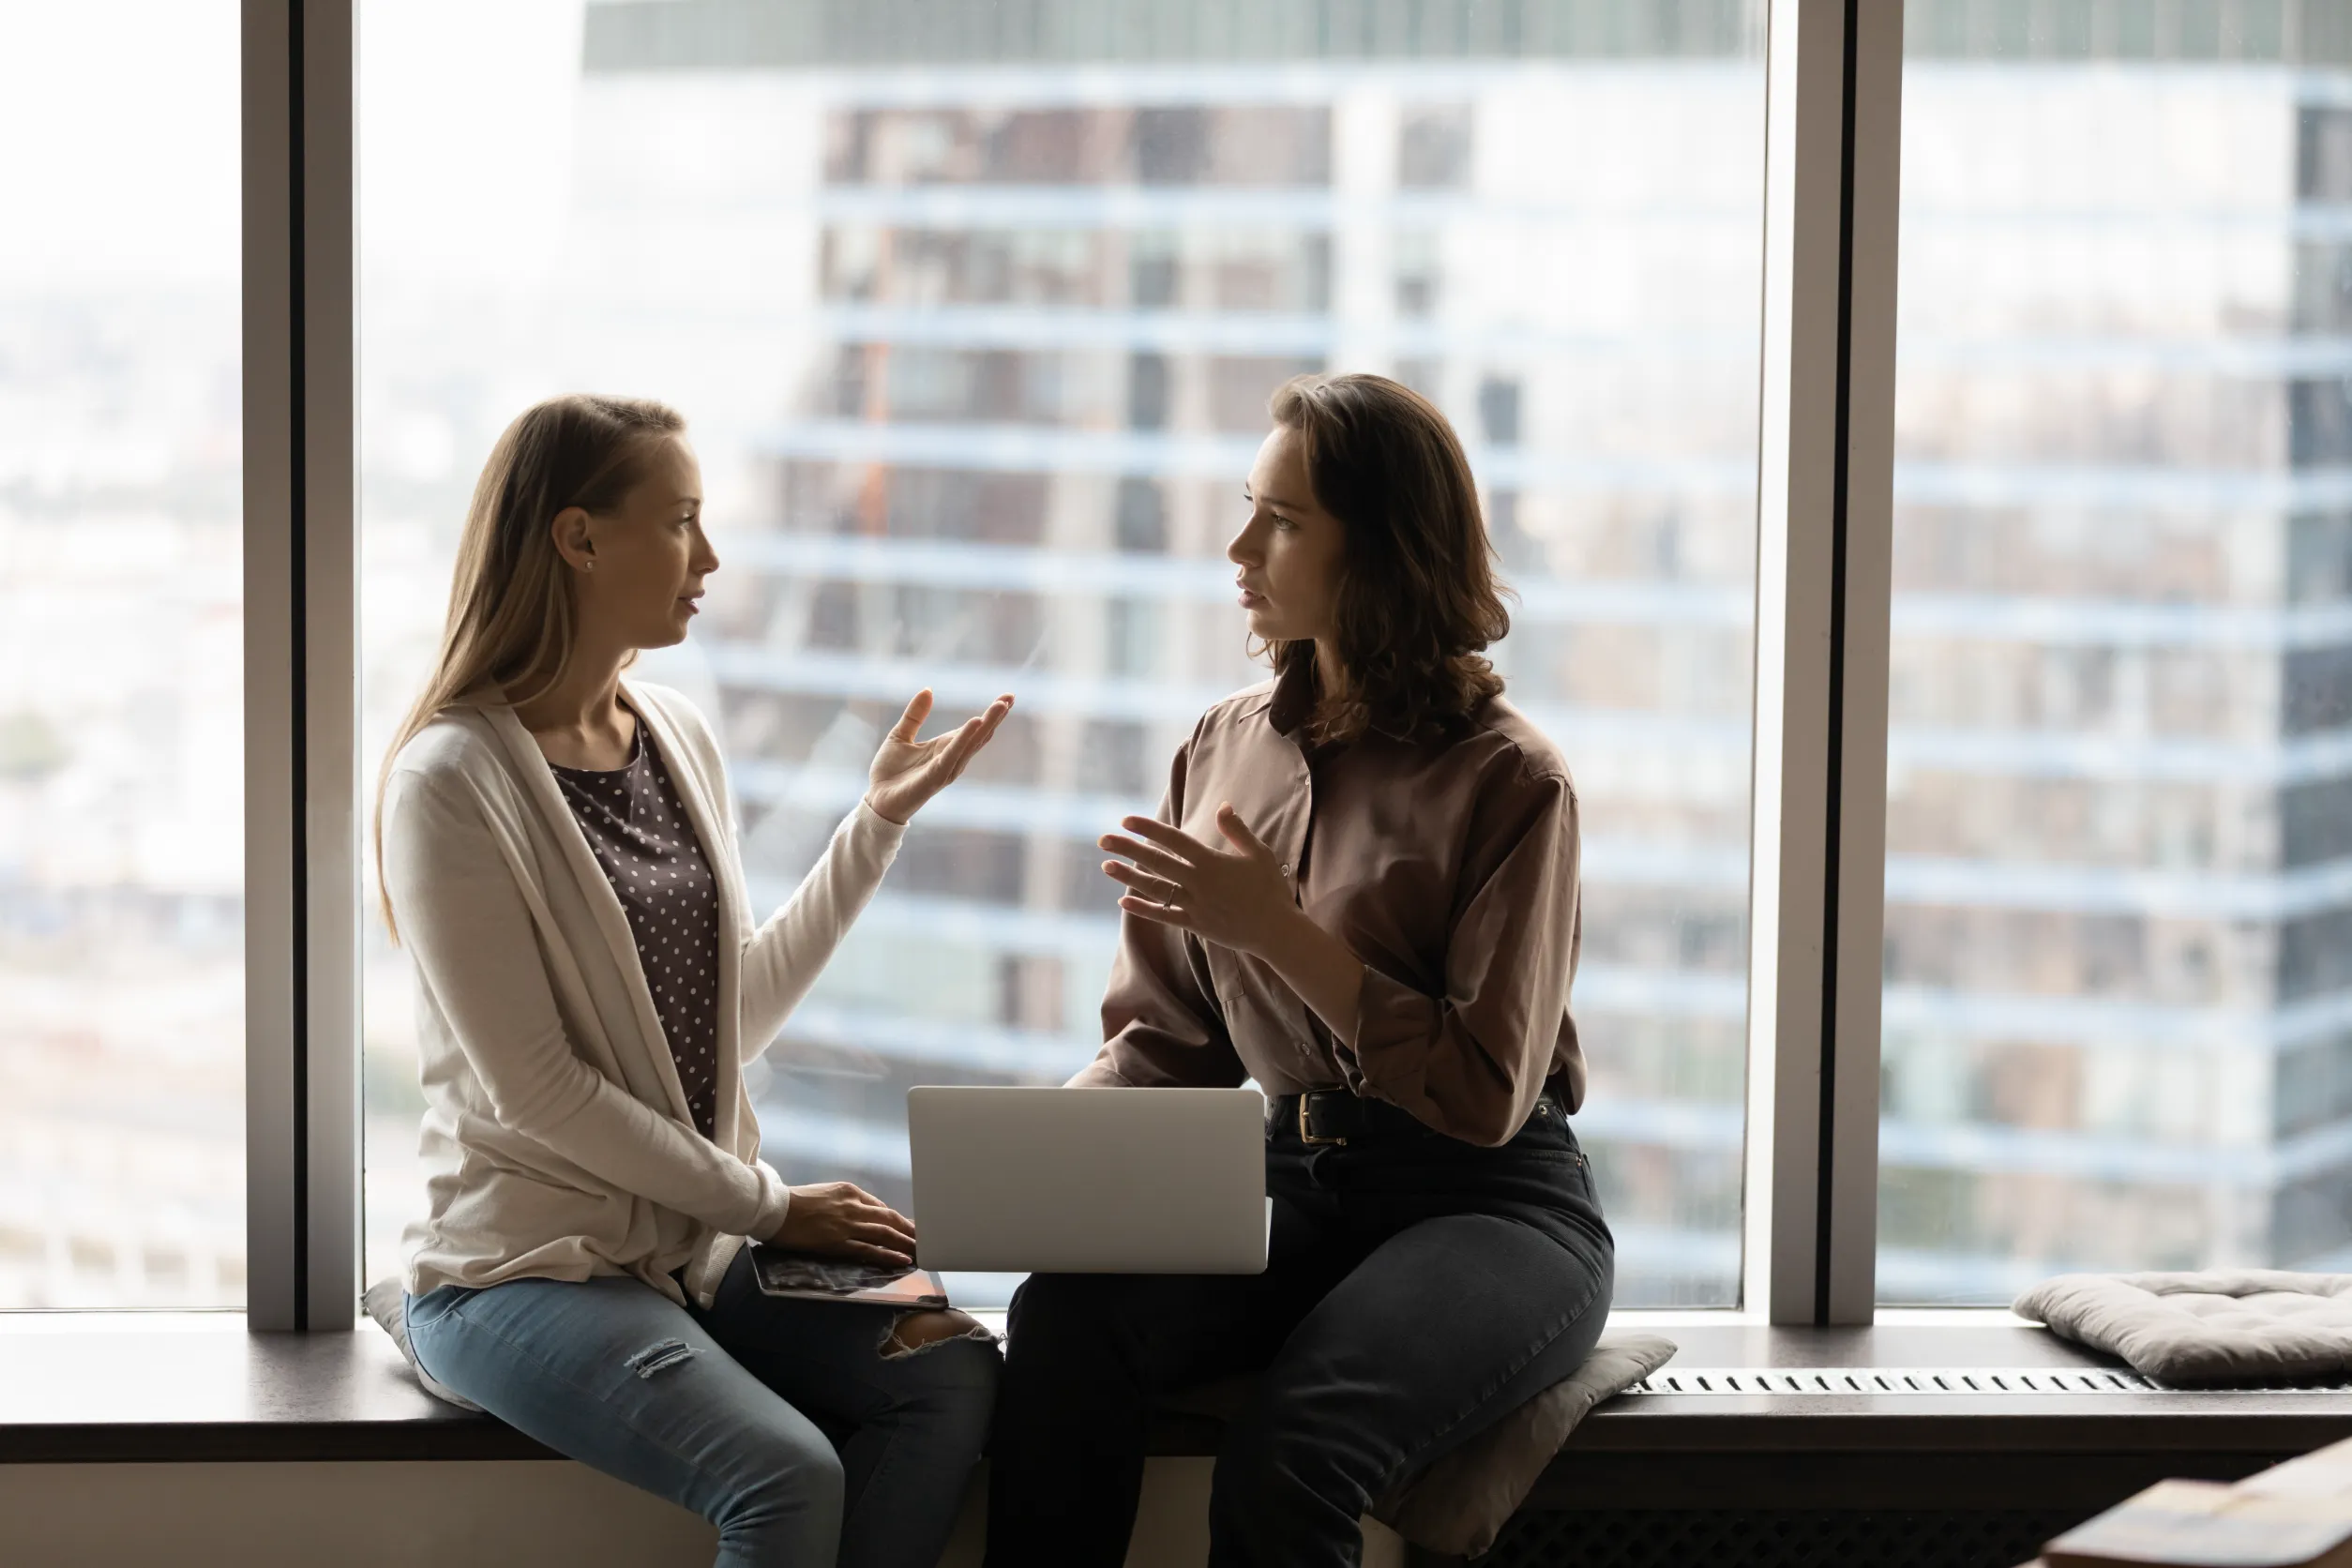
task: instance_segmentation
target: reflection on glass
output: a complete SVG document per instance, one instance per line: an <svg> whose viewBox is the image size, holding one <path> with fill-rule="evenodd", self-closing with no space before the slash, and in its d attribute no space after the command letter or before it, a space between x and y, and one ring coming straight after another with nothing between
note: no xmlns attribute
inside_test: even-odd
<svg viewBox="0 0 2352 1568"><path fill-rule="evenodd" d="M0 1308L237 1307L245 1302L244 1052L237 7L223 0L146 0L126 6L12 8L0 61Z"/></svg>
<svg viewBox="0 0 2352 1568"><path fill-rule="evenodd" d="M1121 813L1155 803L1173 750L1207 704L1254 680L1223 554L1273 388L1302 369L1380 369L1435 396L1470 443L1518 609L1500 660L1517 701L1559 739L1578 778L1587 842L1586 966L1576 993L1593 1088L1581 1122L1621 1242L1621 1301L1728 1304L1738 1280L1763 98L1757 7L1572 7L1511 42L1472 5L1424 7L1425 30L1326 39L1289 0L1232 12L1241 35L1212 38L1198 6L1125 8L1143 33L1115 36L1092 5L881 4L870 30L840 11L676 2L542 8L490 37L471 8L363 6L365 701L374 746L414 690L437 629L464 492L495 430L531 397L582 387L663 397L693 420L722 565L694 641L642 667L701 701L728 741L756 897L784 897L856 793L880 728L918 684L936 686L948 718L1009 687L1021 705L965 781L927 809L881 897L752 1080L769 1158L792 1180L851 1177L905 1201L904 1090L916 1082L1058 1082L1093 1055L1116 912L1091 840ZM370 1274L398 1266L400 1223L419 1207L405 962L378 939L367 988ZM964 1300L1000 1299L1006 1281L963 1281Z"/></svg>
<svg viewBox="0 0 2352 1568"><path fill-rule="evenodd" d="M2347 213L2352 211L2352 38L2336 5L2002 7L1912 0L1906 72L1879 1272L1881 1300L1996 1302L2058 1270L2262 1265L2343 1269L2352 1255L2352 476Z"/></svg>

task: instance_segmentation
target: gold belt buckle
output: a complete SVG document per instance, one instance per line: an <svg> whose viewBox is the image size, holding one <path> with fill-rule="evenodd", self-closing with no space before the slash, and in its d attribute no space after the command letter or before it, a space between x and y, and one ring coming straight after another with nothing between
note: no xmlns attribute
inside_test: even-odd
<svg viewBox="0 0 2352 1568"><path fill-rule="evenodd" d="M1303 1092L1299 1097L1298 1118L1300 1138L1304 1144L1319 1146L1348 1146L1347 1137L1318 1137L1311 1132L1308 1109L1310 1093Z"/></svg>

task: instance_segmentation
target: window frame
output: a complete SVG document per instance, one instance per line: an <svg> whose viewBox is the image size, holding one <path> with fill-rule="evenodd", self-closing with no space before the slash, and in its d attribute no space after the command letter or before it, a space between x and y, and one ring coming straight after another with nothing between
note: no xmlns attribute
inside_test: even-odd
<svg viewBox="0 0 2352 1568"><path fill-rule="evenodd" d="M1768 38L1765 247L1752 847L1750 991L1742 1308L1774 1325L1868 1325L1876 1317L1878 1099L1892 568L1893 403L1904 6L1847 0L1772 0Z"/></svg>
<svg viewBox="0 0 2352 1568"><path fill-rule="evenodd" d="M1904 6L1853 0L1768 0L1766 149L1748 1037L1741 1304L1706 1319L1791 1325L1869 1324L1875 1317L1879 981L1883 901L1897 207ZM355 1323L361 1287L360 965L364 783L357 740L355 0L242 0L248 1324L254 1331L335 1331Z"/></svg>
<svg viewBox="0 0 2352 1568"><path fill-rule="evenodd" d="M256 1331L348 1328L357 1318L359 1291L360 777L357 735L354 53L355 0L245 0L241 8L246 857L248 1325Z"/></svg>

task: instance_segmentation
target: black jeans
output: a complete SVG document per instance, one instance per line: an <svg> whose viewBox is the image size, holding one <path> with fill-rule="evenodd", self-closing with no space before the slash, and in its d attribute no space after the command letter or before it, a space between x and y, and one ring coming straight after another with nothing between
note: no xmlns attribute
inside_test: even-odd
<svg viewBox="0 0 2352 1568"><path fill-rule="evenodd" d="M1253 1402L1227 1430L1216 1463L1210 1516L1213 1567L1318 1568L1359 1561L1359 1519L1371 1501L1575 1369L1591 1349L1607 1317L1614 1253L1585 1159L1563 1115L1548 1102L1510 1144L1489 1150L1421 1130L1334 1147L1304 1146L1294 1123L1271 1129L1266 1156L1274 1213L1269 1268L1257 1276L1034 1275L1016 1294L992 1444L988 1568L1122 1564L1138 1505L1149 1414L1160 1395L1230 1373L1264 1370Z"/></svg>

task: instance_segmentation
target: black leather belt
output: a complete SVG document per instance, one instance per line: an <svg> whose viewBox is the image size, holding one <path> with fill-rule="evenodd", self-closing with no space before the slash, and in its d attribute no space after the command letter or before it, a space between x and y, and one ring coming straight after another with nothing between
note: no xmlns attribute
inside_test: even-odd
<svg viewBox="0 0 2352 1568"><path fill-rule="evenodd" d="M1293 1133L1306 1145L1344 1147L1352 1142L1369 1143L1410 1136L1427 1136L1434 1131L1407 1110L1383 1101L1359 1096L1341 1089L1326 1089L1268 1098L1268 1136ZM1540 1096L1532 1115L1565 1115L1556 1099L1547 1093Z"/></svg>

